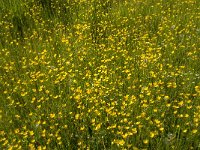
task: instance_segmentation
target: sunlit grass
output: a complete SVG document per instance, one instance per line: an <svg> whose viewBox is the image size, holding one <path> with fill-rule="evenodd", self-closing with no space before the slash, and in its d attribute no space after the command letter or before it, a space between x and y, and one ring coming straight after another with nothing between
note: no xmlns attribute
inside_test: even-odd
<svg viewBox="0 0 200 150"><path fill-rule="evenodd" d="M132 149L136 150L143 149L177 149L184 150L200 148L200 131L199 127L200 119L200 49L200 21L199 0L138 0L56 0L18 0L8 1L0 0L0 51L0 149L114 149Z"/></svg>

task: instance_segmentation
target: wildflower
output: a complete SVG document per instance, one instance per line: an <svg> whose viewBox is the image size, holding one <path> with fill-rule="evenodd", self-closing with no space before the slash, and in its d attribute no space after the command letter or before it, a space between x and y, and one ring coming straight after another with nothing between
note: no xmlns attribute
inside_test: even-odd
<svg viewBox="0 0 200 150"><path fill-rule="evenodd" d="M34 134L34 132L33 131L29 131L30 136L33 136Z"/></svg>
<svg viewBox="0 0 200 150"><path fill-rule="evenodd" d="M196 129L194 129L193 128L192 133L196 134L198 130Z"/></svg>
<svg viewBox="0 0 200 150"><path fill-rule="evenodd" d="M144 145L145 144L148 144L150 142L148 141L150 140L147 139L143 140Z"/></svg>
<svg viewBox="0 0 200 150"><path fill-rule="evenodd" d="M155 137L155 136L154 132L150 132L150 136L151 138Z"/></svg>
<svg viewBox="0 0 200 150"><path fill-rule="evenodd" d="M50 113L50 118L54 118L55 116L55 114L53 112L51 115Z"/></svg>
<svg viewBox="0 0 200 150"><path fill-rule="evenodd" d="M122 139L123 140L115 139L114 140L112 143L114 143L118 145L123 146L125 143L126 142Z"/></svg>

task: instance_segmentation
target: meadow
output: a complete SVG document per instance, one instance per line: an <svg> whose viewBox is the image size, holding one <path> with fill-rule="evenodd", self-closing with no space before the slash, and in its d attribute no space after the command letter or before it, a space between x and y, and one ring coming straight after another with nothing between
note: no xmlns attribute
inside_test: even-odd
<svg viewBox="0 0 200 150"><path fill-rule="evenodd" d="M200 0L195 0L0 0L0 150L80 150L84 149L91 150L195 150L200 149L200 14Z"/></svg>

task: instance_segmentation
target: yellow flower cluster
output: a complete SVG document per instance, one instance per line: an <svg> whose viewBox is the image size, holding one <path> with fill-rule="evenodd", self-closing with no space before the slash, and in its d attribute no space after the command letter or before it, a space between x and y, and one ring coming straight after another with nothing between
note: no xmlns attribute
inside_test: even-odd
<svg viewBox="0 0 200 150"><path fill-rule="evenodd" d="M200 28L199 23L200 17L199 2L195 0L156 0L152 1L146 0L54 0L27 0L21 1L13 0L15 7L8 1L0 0L2 11L0 15L0 133L0 149L29 149L33 150L58 149L167 149L198 149L200 144L198 139L200 135L200 70L199 65L200 59L199 38Z"/></svg>

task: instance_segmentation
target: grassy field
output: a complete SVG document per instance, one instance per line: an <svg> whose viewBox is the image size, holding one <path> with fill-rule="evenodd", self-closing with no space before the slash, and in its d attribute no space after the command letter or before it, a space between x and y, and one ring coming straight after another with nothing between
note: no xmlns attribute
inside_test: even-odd
<svg viewBox="0 0 200 150"><path fill-rule="evenodd" d="M200 0L194 0L0 0L0 150L15 150L75 150L79 149L104 150L172 150L195 150L200 149L200 16Z"/></svg>

